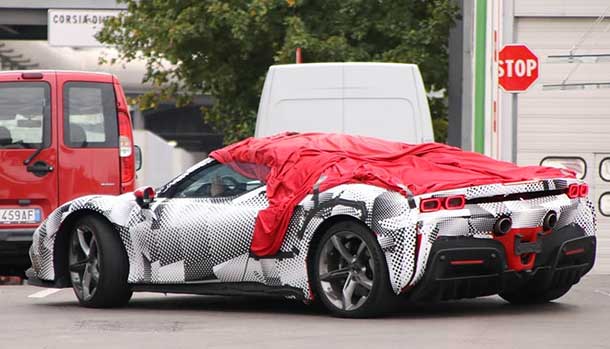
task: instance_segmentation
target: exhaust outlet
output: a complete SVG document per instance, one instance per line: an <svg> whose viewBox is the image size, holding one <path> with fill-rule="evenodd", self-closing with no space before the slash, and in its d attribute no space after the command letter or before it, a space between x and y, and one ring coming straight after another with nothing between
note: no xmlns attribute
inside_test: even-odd
<svg viewBox="0 0 610 349"><path fill-rule="evenodd" d="M556 212L551 210L545 216L543 220L543 228L545 231L553 229L556 225L558 220L557 214Z"/></svg>
<svg viewBox="0 0 610 349"><path fill-rule="evenodd" d="M510 231L512 227L512 219L509 217L500 217L496 222L493 227L493 232L497 235L504 235Z"/></svg>

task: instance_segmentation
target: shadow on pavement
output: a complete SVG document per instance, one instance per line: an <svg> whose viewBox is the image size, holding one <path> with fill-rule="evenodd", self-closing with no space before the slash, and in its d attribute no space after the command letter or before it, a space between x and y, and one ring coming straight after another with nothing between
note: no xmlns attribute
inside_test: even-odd
<svg viewBox="0 0 610 349"><path fill-rule="evenodd" d="M433 303L418 303L416 304L407 302L399 304L395 310L388 316L392 317L415 318L439 318L458 317L481 316L497 316L518 315L526 313L535 312L539 314L548 313L552 313L556 314L573 311L578 308L578 305L563 303L559 300L554 302L542 304L528 305L512 305L495 296L475 299L471 299Z"/></svg>
<svg viewBox="0 0 610 349"><path fill-rule="evenodd" d="M299 301L260 297L233 297L186 295L177 295L140 297L136 294L127 307L113 310L118 312L125 311L139 310L143 312L158 311L224 312L297 315L316 316L330 316L327 311L317 304L307 305ZM557 314L574 311L580 306L559 301L539 305L517 306L506 303L498 297L487 297L483 298L433 303L417 303L401 302L391 309L392 311L381 318L411 318L415 319L428 318L451 318L462 317L518 315L532 312ZM75 298L74 301L51 302L37 303L36 306L75 308L79 307Z"/></svg>
<svg viewBox="0 0 610 349"><path fill-rule="evenodd" d="M173 310L190 311L205 311L267 313L304 314L311 315L321 315L325 312L318 306L305 304L299 301L274 298L261 297L219 296L200 296L196 295L188 296L170 296L166 297L144 298L139 298L132 299L128 305L129 309Z"/></svg>

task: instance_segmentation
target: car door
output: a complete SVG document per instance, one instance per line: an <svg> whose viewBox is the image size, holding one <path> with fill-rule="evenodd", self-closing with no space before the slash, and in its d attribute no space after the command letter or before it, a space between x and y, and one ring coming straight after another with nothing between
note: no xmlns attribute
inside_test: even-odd
<svg viewBox="0 0 610 349"><path fill-rule="evenodd" d="M58 174L61 179L59 189L59 200L60 204L80 196L91 194L102 194L115 195L120 193L119 142L116 102L112 77L103 75L92 75L84 76L60 74L57 78L57 84L61 93L58 103L61 116L60 120L58 156L60 164Z"/></svg>
<svg viewBox="0 0 610 349"><path fill-rule="evenodd" d="M242 280L248 258L256 218L260 210L268 206L264 184L256 179L247 177L234 171L231 167L216 162L212 162L182 179L161 195L167 196L154 209L154 220L149 241L154 241L150 254L151 281L156 282L178 283L193 281L218 280L222 282L238 282Z"/></svg>
<svg viewBox="0 0 610 349"><path fill-rule="evenodd" d="M57 197L58 178L57 173L57 107L52 101L55 97L55 74L51 72L42 73L8 73L0 75L0 241L19 239L25 241L31 241L31 234L35 228L58 204Z"/></svg>

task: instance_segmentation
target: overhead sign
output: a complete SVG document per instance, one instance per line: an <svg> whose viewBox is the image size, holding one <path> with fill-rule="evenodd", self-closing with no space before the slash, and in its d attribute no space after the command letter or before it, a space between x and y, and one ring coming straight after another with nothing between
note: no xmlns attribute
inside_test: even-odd
<svg viewBox="0 0 610 349"><path fill-rule="evenodd" d="M90 47L104 46L94 37L101 29L105 20L110 17L115 17L122 11L118 10L83 10L61 9L48 9L48 41L50 46Z"/></svg>
<svg viewBox="0 0 610 349"><path fill-rule="evenodd" d="M526 45L520 44L510 44L503 47L498 55L498 74L499 84L505 91L517 93L526 91L538 78L539 74L539 59Z"/></svg>

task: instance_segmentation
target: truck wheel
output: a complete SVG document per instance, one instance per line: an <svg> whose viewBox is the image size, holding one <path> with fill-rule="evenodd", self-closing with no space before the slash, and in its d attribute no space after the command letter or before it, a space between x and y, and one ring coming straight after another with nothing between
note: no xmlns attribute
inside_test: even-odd
<svg viewBox="0 0 610 349"><path fill-rule="evenodd" d="M526 286L516 291L499 293L500 297L512 304L521 305L546 303L559 298L566 294L571 288L571 286L556 288L547 289L542 291L534 289L535 290L528 289L526 284Z"/></svg>
<svg viewBox="0 0 610 349"><path fill-rule="evenodd" d="M365 227L357 223L347 221L335 224L323 235L317 246L312 263L312 280L315 291L322 303L333 315L341 317L369 317L382 314L390 300L394 298L390 285L387 267L384 254L372 233Z"/></svg>
<svg viewBox="0 0 610 349"><path fill-rule="evenodd" d="M69 249L69 268L72 285L80 304L86 307L99 308L107 308L126 305L131 297L132 292L127 282L129 270L128 258L118 235L109 222L95 216L85 216L76 222L70 238Z"/></svg>

